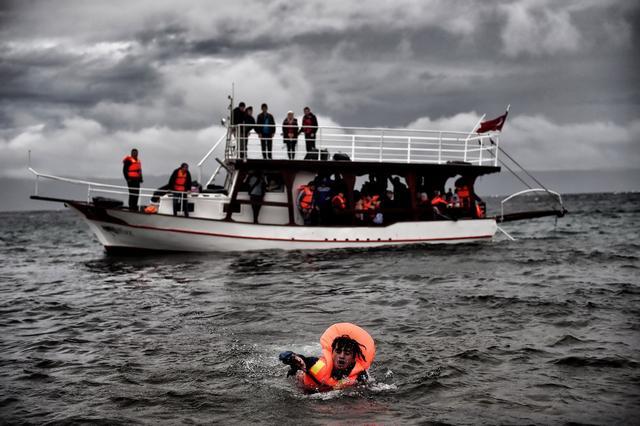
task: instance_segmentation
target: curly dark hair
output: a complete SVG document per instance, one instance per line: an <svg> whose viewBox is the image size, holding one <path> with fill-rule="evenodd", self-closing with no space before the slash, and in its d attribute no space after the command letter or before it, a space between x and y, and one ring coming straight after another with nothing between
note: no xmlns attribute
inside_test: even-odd
<svg viewBox="0 0 640 426"><path fill-rule="evenodd" d="M366 349L366 346L361 344L347 335L341 335L343 336L336 337L332 343L332 351L335 351L337 349L344 350L348 350L354 353L354 358L359 358L366 362L366 358L362 351L361 347Z"/></svg>

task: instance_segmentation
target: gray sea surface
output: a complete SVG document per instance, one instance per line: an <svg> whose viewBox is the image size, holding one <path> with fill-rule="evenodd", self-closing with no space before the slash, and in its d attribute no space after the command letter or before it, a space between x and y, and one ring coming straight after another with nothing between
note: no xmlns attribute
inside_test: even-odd
<svg viewBox="0 0 640 426"><path fill-rule="evenodd" d="M0 213L0 424L420 424L638 424L640 400L640 193L576 195L565 197L569 215L556 222L552 217L503 225L518 240L512 241L498 233L491 243L357 250L191 254L158 254L135 257L108 256L80 218L68 211ZM368 330L377 342L377 353L367 386L306 396L286 376L287 367L278 362L278 352L289 350L308 355L320 354L319 337L331 323L351 321Z"/></svg>

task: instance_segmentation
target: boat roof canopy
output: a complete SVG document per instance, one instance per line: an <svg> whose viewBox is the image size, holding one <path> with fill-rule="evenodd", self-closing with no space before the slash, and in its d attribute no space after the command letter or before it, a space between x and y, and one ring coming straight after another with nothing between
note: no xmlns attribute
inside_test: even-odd
<svg viewBox="0 0 640 426"><path fill-rule="evenodd" d="M408 173L442 175L454 176L458 175L467 176L479 176L499 172L501 168L497 166L480 166L462 162L453 162L442 164L408 163L394 163L338 161L328 160L274 160L248 159L246 160L229 160L235 169L245 171L253 170L272 171L280 171L287 170L293 172L305 171L315 173L336 173L361 175L382 173L403 175Z"/></svg>

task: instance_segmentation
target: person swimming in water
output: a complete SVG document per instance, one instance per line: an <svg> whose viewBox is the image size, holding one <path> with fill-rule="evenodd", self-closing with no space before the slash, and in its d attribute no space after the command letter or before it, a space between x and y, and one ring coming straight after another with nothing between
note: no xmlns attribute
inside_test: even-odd
<svg viewBox="0 0 640 426"><path fill-rule="evenodd" d="M367 382L368 378L367 370L371 365L375 356L375 344L370 335L363 329L351 323L337 323L327 329L320 339L323 354L319 357L308 357L288 351L282 352L279 356L280 361L290 366L287 376L295 376L301 386L308 392L323 392L347 387Z"/></svg>

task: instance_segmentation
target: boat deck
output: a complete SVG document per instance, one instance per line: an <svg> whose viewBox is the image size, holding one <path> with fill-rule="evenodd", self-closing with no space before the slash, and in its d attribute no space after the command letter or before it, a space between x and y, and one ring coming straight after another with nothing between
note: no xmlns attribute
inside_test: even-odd
<svg viewBox="0 0 640 426"><path fill-rule="evenodd" d="M238 135L245 132L242 125L229 128L203 157L198 164L198 179L207 185L213 182L221 168L221 159L215 157L223 150L225 162L239 168L254 166L265 169L318 170L329 165L332 169L349 171L364 170L413 170L427 166L435 166L431 170L447 173L458 171L476 175L498 172L499 134L490 132L481 134L470 132L430 130L318 126L315 141L316 151L307 154L304 134L298 135L295 160L288 159L287 150L278 125L272 143L272 159L264 159L260 140L253 125L247 139L247 154L240 153Z"/></svg>
<svg viewBox="0 0 640 426"><path fill-rule="evenodd" d="M317 127L315 146L321 153L324 149L332 160L334 153L346 154L352 162L374 162L418 164L445 164L449 162L464 162L474 165L497 165L497 157L499 142L499 135L490 133L481 134L453 131L343 127ZM248 137L248 158L263 158L258 135L252 129ZM282 135L276 132L273 141L273 159L287 160L287 152ZM225 159L240 158L236 137L229 134L226 138ZM296 161L306 158L305 136L301 133L297 140ZM240 134L244 125L239 125L237 131L229 133Z"/></svg>

